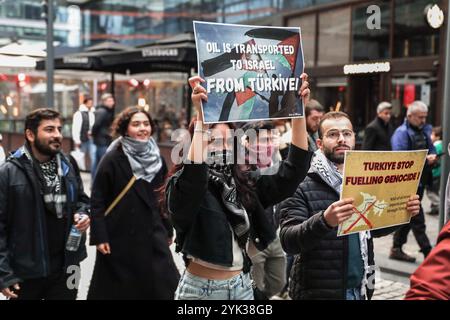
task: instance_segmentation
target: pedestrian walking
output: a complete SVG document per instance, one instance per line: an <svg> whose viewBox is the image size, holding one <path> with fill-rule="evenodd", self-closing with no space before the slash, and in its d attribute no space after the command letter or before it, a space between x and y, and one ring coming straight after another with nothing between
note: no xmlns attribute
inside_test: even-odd
<svg viewBox="0 0 450 320"><path fill-rule="evenodd" d="M305 106L305 112L306 122L308 134L308 145L309 151L314 152L318 149L316 141L318 138L318 128L320 121L324 114L324 108L317 100L311 99Z"/></svg>
<svg viewBox="0 0 450 320"><path fill-rule="evenodd" d="M389 102L385 102L385 101L378 104L377 109L377 117L366 127L362 146L362 150L390 151L392 149L390 141L394 131L394 127L390 121L392 113L392 106Z"/></svg>
<svg viewBox="0 0 450 320"><path fill-rule="evenodd" d="M93 141L96 147L96 153L95 162L96 166L98 166L102 157L105 154L108 147L112 140L111 136L110 131L111 126L114 119L114 109L115 101L113 95L106 93L101 96L102 104L96 107L94 119L96 119L92 128L92 133ZM91 176L95 178L96 169L94 167L95 171L91 171Z"/></svg>
<svg viewBox="0 0 450 320"><path fill-rule="evenodd" d="M268 298L280 293L286 283L286 258L279 237L279 222L276 213L276 205L265 208L265 212L276 231L276 238L262 251L258 250L252 240L250 240L248 253L252 263L252 269L251 274L254 280L256 287ZM281 156L276 146L276 139L278 138L273 130L275 128L270 121L257 121L245 125L241 128L247 135L244 143L246 154L246 159L248 164L245 170L252 172L255 176L264 175L271 175L277 173Z"/></svg>
<svg viewBox="0 0 450 320"><path fill-rule="evenodd" d="M169 246L172 236L172 228L166 216L162 216L158 203L158 192L155 190L163 184L167 169L158 147L152 136L153 121L149 114L141 107L131 107L126 109L117 116L113 125L113 132L118 138L112 143L99 166L92 188L92 222L90 244L97 246L97 256L88 295L89 300L108 299L173 299L179 276Z"/></svg>
<svg viewBox="0 0 450 320"><path fill-rule="evenodd" d="M426 188L427 197L428 197L431 203L431 207L429 212L426 212L431 215L439 215L440 195L439 196L440 182L441 171L440 162L441 164L440 158L443 154L442 137L442 127L432 127L431 140L436 150L437 160L432 167L432 180L431 187L429 184Z"/></svg>
<svg viewBox="0 0 450 320"><path fill-rule="evenodd" d="M62 142L62 123L60 114L52 109L36 109L25 117L25 144L11 155L0 169L0 287L2 294L9 298L25 300L31 299L36 300L75 300L77 295L76 285L68 286L68 279L72 274L76 278L80 276L79 263L86 258L85 237L84 232L89 226L89 199L84 192L81 179L66 156L61 152Z"/></svg>
<svg viewBox="0 0 450 320"><path fill-rule="evenodd" d="M428 150L427 160L424 167L417 192L422 200L425 187L432 183L432 173L431 169L437 160L435 148L431 140L431 134L432 126L426 123L428 112L428 108L422 101L414 101L408 107L406 119L402 125L396 129L391 139L392 146L392 150ZM404 252L402 247L407 241L408 234L411 229L423 255L426 257L432 248L426 232L426 227L424 213L421 205L419 214L411 219L410 223L401 226L395 233L393 239L393 246L390 253L389 258L409 262L415 262L416 258Z"/></svg>
<svg viewBox="0 0 450 320"><path fill-rule="evenodd" d="M93 106L93 99L87 95L84 99L78 110L74 113L73 117L72 126L72 138L74 143L75 149L78 149L84 153L84 154L89 156L90 162L91 178L94 179L94 174L96 170L96 146L94 143L92 136L92 129L95 122L95 114Z"/></svg>

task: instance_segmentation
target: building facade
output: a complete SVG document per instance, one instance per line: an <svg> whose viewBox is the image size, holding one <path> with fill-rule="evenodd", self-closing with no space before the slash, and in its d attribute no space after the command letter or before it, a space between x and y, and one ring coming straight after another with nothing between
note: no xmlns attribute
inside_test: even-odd
<svg viewBox="0 0 450 320"><path fill-rule="evenodd" d="M430 107L429 120L433 125L440 125L443 104L446 22L439 26L442 17L447 22L447 1L409 0L360 1L339 1L284 14L277 23L287 26L301 26L302 32L306 70L312 78L312 88L313 96L323 103L326 108L332 110L339 109L349 113L357 131L361 131L375 117L377 104L381 101L390 101L393 105L394 122L397 126L403 121L407 105L414 100L422 100ZM431 13L426 10L438 5ZM442 9L443 16L438 12L436 8ZM427 11L431 15L427 20L426 15ZM437 18L438 22L431 26Z"/></svg>
<svg viewBox="0 0 450 320"><path fill-rule="evenodd" d="M350 114L356 129L359 133L375 115L376 104L384 100L392 102L394 106L394 123L402 123L408 102L419 99L430 106L430 123L441 125L445 52L445 35L448 10L446 1L440 0L238 0L61 0L56 2L55 41L57 52L65 48L77 50L106 41L114 41L132 46L141 45L158 39L193 30L192 20L232 23L301 27L306 71L310 76L313 96L329 110L342 110ZM118 111L130 105L148 105L152 114L169 131L182 124L172 119L165 119L165 109L170 110L169 114L182 115L187 113L187 88L185 75L148 75L142 74L132 80L130 76L117 77L116 88ZM45 74L30 69L0 67L0 132L21 132L24 115L32 109L45 103ZM41 0L0 0L0 47L12 42L45 44L45 23L41 17ZM65 133L69 133L71 116L84 96L88 94L97 97L110 89L109 75L92 75L83 72L67 73L57 71L56 106L66 119ZM443 13L444 23L439 27L430 25L424 12L431 5L437 5Z"/></svg>

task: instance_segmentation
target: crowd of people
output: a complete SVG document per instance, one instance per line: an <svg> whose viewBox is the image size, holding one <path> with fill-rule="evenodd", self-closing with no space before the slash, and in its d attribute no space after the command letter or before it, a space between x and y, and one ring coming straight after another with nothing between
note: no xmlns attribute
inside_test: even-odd
<svg viewBox="0 0 450 320"><path fill-rule="evenodd" d="M266 121L247 123L240 129L256 131L255 142L248 135L239 140L229 133L238 127L232 123L204 124L201 103L209 98L199 76L189 78L196 115L189 126L189 145L182 160L169 169L153 136L156 126L150 114L140 107L128 107L114 117L114 97L108 93L101 97L102 104L94 109L92 98L86 96L73 118L72 137L75 148L89 156L92 179L91 197L86 196L76 159L62 152L62 119L59 113L51 109L35 109L25 119L24 144L8 156L4 155L0 137L0 290L8 299L77 299L77 286L68 286L71 270L86 258L86 230L90 229L89 242L98 249L87 298L92 300L105 299L248 300L268 298L277 295L294 299L332 299L355 300L370 299L374 290L372 280L375 270L373 238L394 234L389 258L413 263L416 259L402 250L411 229L425 259L412 277L406 299L450 299L450 224L444 227L434 248L426 233L425 215L421 203L425 190L432 203L432 215L439 211L439 166L439 158L443 156L442 129L426 124L428 108L421 100L409 104L404 124L395 129L390 122L392 105L385 101L378 105L376 118L366 127L362 150L429 150L417 194L411 194L405 205L412 222L407 224L337 237L337 226L352 216L354 199L340 199L345 151L356 149L356 140L353 125L348 115L339 111L327 112L317 100L311 99L307 74L301 74L302 84L298 94L305 107L305 117L293 119L289 124ZM169 247L175 238L175 252L182 254L186 268L180 275ZM237 162L235 148L244 150L244 162ZM73 247L73 236L79 239Z"/></svg>

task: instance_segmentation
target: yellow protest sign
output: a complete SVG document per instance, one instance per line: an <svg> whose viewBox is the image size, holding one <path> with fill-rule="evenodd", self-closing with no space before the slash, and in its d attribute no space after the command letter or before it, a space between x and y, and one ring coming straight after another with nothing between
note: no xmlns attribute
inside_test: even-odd
<svg viewBox="0 0 450 320"><path fill-rule="evenodd" d="M354 198L354 214L347 220L338 226L338 236L347 235L361 231L378 229L401 224L409 223L410 217L406 209L406 203L409 197L416 193L426 158L427 150L418 150L414 151L347 151L345 157L343 180L341 195L341 199L348 198Z"/></svg>

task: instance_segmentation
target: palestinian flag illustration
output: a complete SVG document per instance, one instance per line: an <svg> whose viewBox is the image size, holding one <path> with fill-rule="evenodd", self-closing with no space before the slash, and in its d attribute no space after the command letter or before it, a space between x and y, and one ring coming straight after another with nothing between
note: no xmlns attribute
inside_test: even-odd
<svg viewBox="0 0 450 320"><path fill-rule="evenodd" d="M206 80L205 86L208 92L208 102L202 104L205 123L236 121L246 121L303 116L303 106L301 100L297 97L297 92L301 84L299 77L303 70L303 58L300 33L300 28L259 27L198 22L194 22L199 66L199 75ZM215 43L216 52L210 52L206 49L208 43Z"/></svg>

